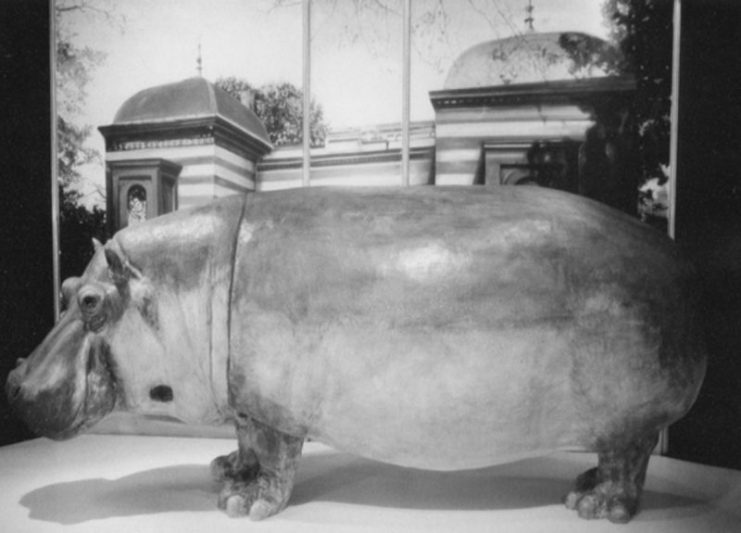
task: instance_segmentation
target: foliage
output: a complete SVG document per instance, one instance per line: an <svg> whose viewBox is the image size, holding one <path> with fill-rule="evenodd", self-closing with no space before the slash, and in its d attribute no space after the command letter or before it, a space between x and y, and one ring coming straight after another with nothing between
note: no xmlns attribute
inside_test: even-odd
<svg viewBox="0 0 741 533"><path fill-rule="evenodd" d="M247 106L252 108L254 107L254 103L244 101L244 94L249 93L253 98L256 95L257 89L244 79L239 78L232 76L218 78L214 84Z"/></svg>
<svg viewBox="0 0 741 533"><path fill-rule="evenodd" d="M660 166L668 164L669 158L671 75L672 51L672 24L673 0L606 0L603 6L604 16L611 26L611 39L619 45L624 61L618 66L621 72L634 74L637 85L637 93L632 111L634 120L639 126L639 147L645 176L665 179Z"/></svg>
<svg viewBox="0 0 741 533"><path fill-rule="evenodd" d="M69 118L80 112L87 96L87 86L91 79L92 70L100 64L104 58L104 54L87 47L79 47L71 42L72 36L60 22L57 26L56 77L57 100L59 104L58 111L64 116Z"/></svg>
<svg viewBox="0 0 741 533"><path fill-rule="evenodd" d="M57 111L58 177L65 188L78 183L80 178L78 167L99 160L100 154L84 145L91 132L91 126L76 124L87 97L87 87L91 79L91 72L104 60L104 54L87 47L79 47L73 43L74 35L65 19L74 15L96 13L95 8L83 0L58 0L54 5L56 20L56 80Z"/></svg>
<svg viewBox="0 0 741 533"><path fill-rule="evenodd" d="M80 166L100 160L100 153L85 145L92 131L91 125L79 125L79 116L85 104L88 85L91 80L93 71L104 59L104 54L89 47L80 47L75 44L70 22L72 17L87 17L91 23L97 23L102 19L110 20L113 8L98 0L94 2L86 0L56 0L54 6L56 21L56 77L57 123L57 155L60 207L60 274L62 278L82 273L93 252L92 237L104 241L106 237L105 224L105 211L97 206L89 208L81 203L82 196L76 188L81 181Z"/></svg>
<svg viewBox="0 0 741 533"><path fill-rule="evenodd" d="M106 240L106 211L96 206L89 209L80 203L80 193L70 188L65 188L60 185L59 189L60 199L60 240L61 246L60 269L60 278L64 279L71 276L79 276L83 271L93 255L94 251L92 240L94 238L102 242Z"/></svg>
<svg viewBox="0 0 741 533"><path fill-rule="evenodd" d="M608 75L618 74L622 65L622 57L619 51L604 41L585 34L573 32L563 32L559 38L559 46L567 53L573 64L569 67L570 73L575 77L587 76L596 69Z"/></svg>
<svg viewBox="0 0 741 533"><path fill-rule="evenodd" d="M84 145L85 140L90 136L91 126L78 126L60 116L57 119L57 150L58 178L63 186L70 187L80 182L81 175L78 170L80 166L100 159L97 151Z"/></svg>
<svg viewBox="0 0 741 533"><path fill-rule="evenodd" d="M290 83L267 84L257 89L251 86L247 81L234 77L218 78L215 84L240 101L252 108L265 126L272 143L277 146L302 143L303 139L303 91ZM311 146L320 146L324 144L328 131L328 127L324 120L323 109L313 98L310 106L311 126ZM246 92L251 95L251 101L244 101Z"/></svg>

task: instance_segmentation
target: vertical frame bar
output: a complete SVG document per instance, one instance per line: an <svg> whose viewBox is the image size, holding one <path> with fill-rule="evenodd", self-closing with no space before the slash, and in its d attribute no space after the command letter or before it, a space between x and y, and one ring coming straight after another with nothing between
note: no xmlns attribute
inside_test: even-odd
<svg viewBox="0 0 741 533"><path fill-rule="evenodd" d="M402 149L401 170L402 186L406 187L410 185L410 103L411 81L411 0L404 0L402 20L403 31L402 62Z"/></svg>
<svg viewBox="0 0 741 533"><path fill-rule="evenodd" d="M303 96L303 154L302 177L302 186L306 187L310 186L311 148L311 113L310 109L311 101L311 0L303 0Z"/></svg>
<svg viewBox="0 0 741 533"><path fill-rule="evenodd" d="M60 273L60 255L59 232L60 208L57 154L58 150L57 133L57 105L56 84L57 38L55 8L55 0L49 0L50 62L50 119L51 139L50 170L52 233L52 247L54 306L54 320L58 322L61 312L60 294L61 290Z"/></svg>
<svg viewBox="0 0 741 533"><path fill-rule="evenodd" d="M676 239L676 214L677 164L679 105L679 87L681 20L681 0L674 0L673 11L672 72L671 104L670 115L670 173L668 178L669 194L668 231L669 238ZM669 448L669 428L665 428L660 433L655 452L661 455L667 455Z"/></svg>
<svg viewBox="0 0 741 533"><path fill-rule="evenodd" d="M680 75L679 77L680 63L681 23L681 0L674 0L673 17L672 75L671 103L670 118L670 158L668 232L671 239L676 239L676 219L677 177L679 109Z"/></svg>

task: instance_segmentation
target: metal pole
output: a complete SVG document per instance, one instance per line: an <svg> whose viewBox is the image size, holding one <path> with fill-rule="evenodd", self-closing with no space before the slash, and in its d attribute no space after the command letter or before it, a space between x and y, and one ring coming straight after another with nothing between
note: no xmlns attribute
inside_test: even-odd
<svg viewBox="0 0 741 533"><path fill-rule="evenodd" d="M50 123L51 137L50 163L51 187L52 243L52 248L54 304L54 317L55 321L59 320L61 312L60 294L61 290L60 275L60 255L59 232L60 205L57 155L58 150L57 135L57 111L56 88L56 58L57 54L56 21L54 0L49 0L50 62L50 109L51 119Z"/></svg>
<svg viewBox="0 0 741 533"><path fill-rule="evenodd" d="M311 44L311 0L303 0L303 154L302 177L302 186L306 187L310 186L311 146Z"/></svg>
<svg viewBox="0 0 741 533"><path fill-rule="evenodd" d="M670 171L668 180L669 192L668 233L672 239L676 239L676 205L677 171L678 127L679 87L680 40L681 30L681 0L674 0L673 13L673 31L672 80L670 122ZM669 448L669 429L665 428L660 433L656 451L661 455L667 455Z"/></svg>
<svg viewBox="0 0 741 533"><path fill-rule="evenodd" d="M679 114L680 54L681 26L681 0L674 0L673 15L673 36L672 79L670 122L670 158L669 195L668 232L671 239L676 239L676 210L677 188L677 162Z"/></svg>
<svg viewBox="0 0 741 533"><path fill-rule="evenodd" d="M402 85L402 160L401 164L402 176L402 186L406 187L410 185L410 105L411 79L411 0L404 0L403 11L403 32Z"/></svg>

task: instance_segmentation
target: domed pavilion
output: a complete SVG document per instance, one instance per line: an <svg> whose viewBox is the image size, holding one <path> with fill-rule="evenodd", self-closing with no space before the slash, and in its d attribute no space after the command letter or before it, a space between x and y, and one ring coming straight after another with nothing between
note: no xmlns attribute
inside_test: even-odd
<svg viewBox="0 0 741 533"><path fill-rule="evenodd" d="M202 77L193 78L145 89L128 98L119 108L111 124L99 128L106 141L107 197L110 229L114 230L183 207L198 205L226 195L254 190L257 162L273 148L265 128L253 111Z"/></svg>
<svg viewBox="0 0 741 533"><path fill-rule="evenodd" d="M529 83L534 83L592 77L602 77L607 75L606 61L615 58L617 53L614 48L605 41L587 34L575 32L549 32L541 33L532 32L480 43L468 49L457 58L449 71L444 85L444 89L455 89Z"/></svg>
<svg viewBox="0 0 741 533"><path fill-rule="evenodd" d="M510 184L537 183L576 192L580 187L579 155L588 131L601 121L612 123L628 106L634 92L634 80L630 77L608 76L608 65L616 59L618 52L605 41L589 35L573 32L528 33L477 44L461 54L450 68L443 89L429 93L436 115L436 184Z"/></svg>

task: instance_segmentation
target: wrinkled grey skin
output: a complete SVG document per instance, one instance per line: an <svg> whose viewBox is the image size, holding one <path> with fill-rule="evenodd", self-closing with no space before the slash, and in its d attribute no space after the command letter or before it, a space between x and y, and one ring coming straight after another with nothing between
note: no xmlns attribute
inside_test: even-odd
<svg viewBox="0 0 741 533"><path fill-rule="evenodd" d="M187 423L236 423L240 449L211 463L213 474L223 485L218 502L230 514L260 519L279 512L288 502L303 441L311 438L359 455L404 466L443 470L476 468L562 449L587 449L599 452L598 466L579 477L565 504L583 517L627 521L637 512L649 456L660 430L684 415L694 402L705 372L705 354L691 302L691 272L667 238L616 211L576 196L537 188L306 189L232 197L192 211L181 211L120 232L97 252L82 278L65 282L66 313L38 349L9 376L6 389L15 410L37 433L68 439L115 409L171 417Z"/></svg>

